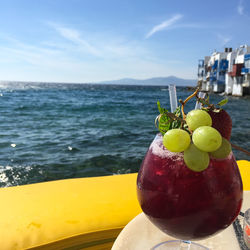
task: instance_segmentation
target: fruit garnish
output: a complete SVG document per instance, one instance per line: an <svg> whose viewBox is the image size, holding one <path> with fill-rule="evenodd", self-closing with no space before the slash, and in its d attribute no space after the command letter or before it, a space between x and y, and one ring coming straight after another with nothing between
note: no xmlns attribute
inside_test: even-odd
<svg viewBox="0 0 250 250"><path fill-rule="evenodd" d="M222 106L228 103L228 99L226 99L228 98L224 99L217 104L218 106Z"/></svg>
<svg viewBox="0 0 250 250"><path fill-rule="evenodd" d="M208 109L208 114L211 116L212 120L212 127L216 129L221 133L222 137L227 138L225 139L230 140L232 127L232 122L231 118L227 112L225 110L221 109L210 109L209 111Z"/></svg>
<svg viewBox="0 0 250 250"><path fill-rule="evenodd" d="M193 131L197 128L201 126L211 126L212 124L212 119L211 117L206 111L197 109L198 110L193 110L188 113L186 117L186 122L187 124L189 129Z"/></svg>
<svg viewBox="0 0 250 250"><path fill-rule="evenodd" d="M184 161L188 168L194 171L199 172L204 170L208 167L210 159L209 158L209 154L206 152L199 150L194 144L190 144L190 146L184 152Z"/></svg>
<svg viewBox="0 0 250 250"><path fill-rule="evenodd" d="M172 130L168 130L164 135L163 140L163 144L169 151L174 152L181 152L188 148L190 144L191 140L190 138L190 134L186 131L182 129L170 129Z"/></svg>
<svg viewBox="0 0 250 250"><path fill-rule="evenodd" d="M167 109L161 107L159 100L157 103L158 109L160 113L161 114L156 117L155 123L159 130L162 134L163 135L169 130L182 127L181 126L181 124L185 122L181 117L181 112L179 107L176 109L174 113L169 112Z"/></svg>
<svg viewBox="0 0 250 250"><path fill-rule="evenodd" d="M230 153L232 149L231 150L231 145L229 141L222 137L222 141L221 145L217 150L210 153L210 155L214 158L219 159L223 159L227 157Z"/></svg>
<svg viewBox="0 0 250 250"><path fill-rule="evenodd" d="M197 96L197 100L202 104L202 109L208 112L212 119L212 127L216 129L221 133L222 137L227 138L225 139L230 140L232 127L232 121L230 115L221 107L227 104L228 100L227 98L220 101L219 103L215 104L211 104L209 101L209 97L205 98L207 99L202 99L198 97Z"/></svg>
<svg viewBox="0 0 250 250"><path fill-rule="evenodd" d="M208 152L212 152L216 150L220 147L222 142L222 138L219 132L215 129L211 127L207 126L203 126L199 127L193 132L192 139L196 147L203 151Z"/></svg>
<svg viewBox="0 0 250 250"><path fill-rule="evenodd" d="M155 123L159 130L163 136L163 144L165 148L172 152L184 152L184 162L188 168L196 172L205 170L209 165L210 157L217 159L224 159L231 153L231 145L235 148L240 150L250 155L250 152L247 151L229 142L232 128L232 121L230 115L221 107L228 102L228 99L224 99L215 105L209 102L209 97L202 98L198 97L199 88L197 88L195 92L185 99L184 101L180 100L181 108L179 106L174 113L169 112L168 110L161 107L159 100L157 103L160 114L157 117ZM201 103L201 109L196 109L191 111L186 115L184 111L184 107L187 102L195 97L197 101Z"/></svg>

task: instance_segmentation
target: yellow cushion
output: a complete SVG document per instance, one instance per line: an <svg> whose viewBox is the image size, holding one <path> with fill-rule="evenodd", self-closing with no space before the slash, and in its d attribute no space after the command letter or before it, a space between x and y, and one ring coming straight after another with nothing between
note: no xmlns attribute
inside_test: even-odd
<svg viewBox="0 0 250 250"><path fill-rule="evenodd" d="M250 161L242 160L238 160L240 161L237 161L238 166L240 170L241 175L243 183L243 189L246 190L250 190Z"/></svg>
<svg viewBox="0 0 250 250"><path fill-rule="evenodd" d="M136 174L123 175L63 180L20 186L4 188L0 189L0 199L1 203L0 210L0 249L21 249L40 246L40 249L60 249L67 247L74 246L78 249L82 248L95 249L110 249L113 242L123 227L134 217L141 211L137 201L136 192Z"/></svg>

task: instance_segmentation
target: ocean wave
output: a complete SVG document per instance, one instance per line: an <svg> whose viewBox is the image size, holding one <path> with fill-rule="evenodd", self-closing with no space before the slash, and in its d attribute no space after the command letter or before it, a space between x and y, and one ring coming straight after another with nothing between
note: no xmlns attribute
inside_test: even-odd
<svg viewBox="0 0 250 250"><path fill-rule="evenodd" d="M118 155L100 155L98 156L92 157L81 162L71 164L65 163L56 164L48 165L27 165L29 166L21 165L12 165L0 166L0 187L5 187L21 185L63 179L86 177L111 175L122 174L137 172L139 169L140 164L142 160L141 158L130 157L126 158Z"/></svg>

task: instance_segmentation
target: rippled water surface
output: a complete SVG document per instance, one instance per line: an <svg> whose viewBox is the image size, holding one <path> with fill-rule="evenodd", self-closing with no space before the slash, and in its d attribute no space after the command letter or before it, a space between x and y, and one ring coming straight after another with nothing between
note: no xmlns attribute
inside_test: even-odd
<svg viewBox="0 0 250 250"><path fill-rule="evenodd" d="M95 176L128 173L137 171L149 145L157 132L154 123L155 118L158 114L156 103L158 99L164 107L169 107L168 87L157 87L105 85L43 84L23 84L1 85L0 92L0 186L10 186L51 180L89 176ZM250 150L250 97L238 98L229 96L229 102L225 107L233 119L232 142L246 149ZM184 88L178 88L178 98L185 99L191 92ZM249 156L239 151L234 151L236 158L250 160ZM212 95L210 100L217 103L223 97L216 95ZM189 102L185 109L186 112L194 108L194 102Z"/></svg>

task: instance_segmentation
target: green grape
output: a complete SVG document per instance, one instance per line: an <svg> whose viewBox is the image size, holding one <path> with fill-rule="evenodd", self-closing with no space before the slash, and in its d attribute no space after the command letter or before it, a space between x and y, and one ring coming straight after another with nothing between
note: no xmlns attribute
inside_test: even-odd
<svg viewBox="0 0 250 250"><path fill-rule="evenodd" d="M209 154L206 152L199 150L194 144L190 144L190 145L184 152L184 161L188 168L192 170L197 172L205 170L208 167L210 159L209 158Z"/></svg>
<svg viewBox="0 0 250 250"><path fill-rule="evenodd" d="M198 110L193 110L188 113L186 117L186 122L190 130L194 131L197 128L201 126L211 126L212 124L212 119L211 117L206 111L197 109Z"/></svg>
<svg viewBox="0 0 250 250"><path fill-rule="evenodd" d="M180 129L171 129L166 132L163 138L163 144L169 151L174 152L181 152L188 148L189 144L190 146L190 141L191 141L189 133L187 131Z"/></svg>
<svg viewBox="0 0 250 250"><path fill-rule="evenodd" d="M225 158L230 154L231 150L231 145L229 141L222 137L222 141L221 145L217 150L210 153L211 156L218 159L223 159Z"/></svg>
<svg viewBox="0 0 250 250"><path fill-rule="evenodd" d="M212 152L218 149L221 145L222 141L222 137L218 131L215 128L207 126L201 126L194 131L192 137L193 142L197 148L198 148L203 151L208 152Z"/></svg>
<svg viewBox="0 0 250 250"><path fill-rule="evenodd" d="M208 167L209 163L209 154L206 152L199 150L194 144L190 144L190 146L184 152L184 161L188 168L194 171L199 172L204 170Z"/></svg>

